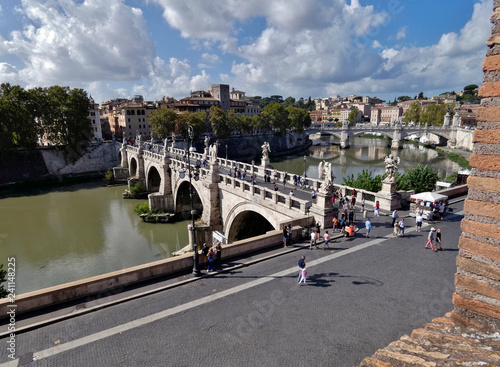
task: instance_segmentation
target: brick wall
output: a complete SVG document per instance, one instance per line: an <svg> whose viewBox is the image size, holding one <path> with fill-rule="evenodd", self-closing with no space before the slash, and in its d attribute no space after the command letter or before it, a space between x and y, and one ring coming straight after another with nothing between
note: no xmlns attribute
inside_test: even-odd
<svg viewBox="0 0 500 367"><path fill-rule="evenodd" d="M468 181L469 193L464 208L466 213L461 225L462 233L459 243L460 251L457 260L457 273L455 279L456 291L453 297L454 309L452 317L456 322L463 323L477 327L500 330L500 0L494 0L494 9L491 20L493 24L492 36L487 41L489 48L483 64L484 78L479 94L482 100L477 116L478 126L473 138L474 145L470 163L473 168Z"/></svg>

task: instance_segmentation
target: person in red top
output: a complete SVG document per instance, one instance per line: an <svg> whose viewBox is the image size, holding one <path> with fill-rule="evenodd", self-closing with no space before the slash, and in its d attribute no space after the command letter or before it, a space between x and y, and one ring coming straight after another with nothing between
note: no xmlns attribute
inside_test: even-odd
<svg viewBox="0 0 500 367"><path fill-rule="evenodd" d="M329 248L330 248L329 245L330 237L328 233L328 231L326 231L323 237L324 239L324 244L322 249L324 250L325 248L325 246Z"/></svg>
<svg viewBox="0 0 500 367"><path fill-rule="evenodd" d="M380 208L379 201L376 201L375 206L375 212L376 216L380 216Z"/></svg>

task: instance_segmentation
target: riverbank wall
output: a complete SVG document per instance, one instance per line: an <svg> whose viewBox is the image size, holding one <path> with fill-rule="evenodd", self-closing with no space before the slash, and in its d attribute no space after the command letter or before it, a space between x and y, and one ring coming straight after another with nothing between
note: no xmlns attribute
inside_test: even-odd
<svg viewBox="0 0 500 367"><path fill-rule="evenodd" d="M131 285L156 278L185 272L193 269L193 252L173 257L84 279L47 288L18 295L15 296L16 314L20 314L79 299L93 299L118 292ZM283 238L282 230L274 230L262 235L239 241L226 245L222 245L222 259L225 260L243 255L252 252L274 247L282 244ZM310 218L303 218L293 222L292 233L292 239L295 240L302 235L302 229ZM0 299L0 319L8 317L8 311L12 305L9 298ZM200 250L200 267L204 266L205 262Z"/></svg>
<svg viewBox="0 0 500 367"><path fill-rule="evenodd" d="M15 150L7 157L0 157L0 185L6 185L14 183L45 180L53 178L60 178L106 171L118 165L120 161L120 153L121 143L110 141L106 141L89 145L82 156L73 161L71 153L54 147L40 147L32 151L26 150Z"/></svg>

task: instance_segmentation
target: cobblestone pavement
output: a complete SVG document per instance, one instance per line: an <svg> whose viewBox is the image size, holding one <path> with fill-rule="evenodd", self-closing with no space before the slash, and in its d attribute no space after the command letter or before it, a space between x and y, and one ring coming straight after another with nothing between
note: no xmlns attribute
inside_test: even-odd
<svg viewBox="0 0 500 367"><path fill-rule="evenodd" d="M16 334L16 360L8 365L51 366L312 366L352 366L426 322L451 310L462 203L456 203L444 222L425 224L422 233L414 232L414 218L408 218L405 238L393 238L390 218L386 216L373 218L372 238L364 238L364 228L354 238L333 240L332 249L309 249L298 242L296 249L274 249L279 256L187 283L180 286L124 302L93 312ZM424 248L430 224L442 229L445 251L435 252ZM297 284L297 259L305 255L308 268L307 286ZM8 366L7 338L1 338L0 366Z"/></svg>

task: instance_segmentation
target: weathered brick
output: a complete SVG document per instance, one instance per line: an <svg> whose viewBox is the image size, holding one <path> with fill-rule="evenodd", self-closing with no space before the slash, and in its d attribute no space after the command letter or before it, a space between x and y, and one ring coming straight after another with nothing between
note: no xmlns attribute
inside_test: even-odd
<svg viewBox="0 0 500 367"><path fill-rule="evenodd" d="M500 44L500 34L492 34L488 39L486 42L486 44L490 47L491 47L497 44Z"/></svg>
<svg viewBox="0 0 500 367"><path fill-rule="evenodd" d="M371 357L367 357L363 359L360 365L360 367L394 367L394 365L390 363L382 361L379 360Z"/></svg>
<svg viewBox="0 0 500 367"><path fill-rule="evenodd" d="M489 56L484 59L483 64L483 71L489 71L500 70L500 55L492 55L494 56Z"/></svg>
<svg viewBox="0 0 500 367"><path fill-rule="evenodd" d="M479 143L498 144L500 141L500 129L496 129L494 130L476 130L474 131L473 140L474 143Z"/></svg>
<svg viewBox="0 0 500 367"><path fill-rule="evenodd" d="M466 199L464 206L464 210L469 213L485 217L493 218L499 220L500 220L500 205L484 202Z"/></svg>
<svg viewBox="0 0 500 367"><path fill-rule="evenodd" d="M481 177L469 176L467 183L470 189L481 191L497 193L500 193L500 179L493 178Z"/></svg>
<svg viewBox="0 0 500 367"><path fill-rule="evenodd" d="M500 171L500 156L490 155L484 155L472 154L469 160L469 164L473 167L475 167L480 169L487 170Z"/></svg>
<svg viewBox="0 0 500 367"><path fill-rule="evenodd" d="M455 274L455 284L457 287L461 287L472 292L475 292L494 299L500 300L500 291L489 285L487 282L458 274Z"/></svg>
<svg viewBox="0 0 500 367"><path fill-rule="evenodd" d="M489 82L483 83L479 90L479 96L483 98L490 97L500 96L500 81L496 81L498 82Z"/></svg>
<svg viewBox="0 0 500 367"><path fill-rule="evenodd" d="M380 355L382 356L386 356L392 359L409 364L415 364L426 367L435 367L437 363L433 362L429 362L422 358L416 356L410 355L394 352L387 350L383 349L377 351L374 356L376 357Z"/></svg>
<svg viewBox="0 0 500 367"><path fill-rule="evenodd" d="M476 312L496 319L500 319L500 308L475 300L466 299L462 297L456 293L454 293L453 298L453 304Z"/></svg>
<svg viewBox="0 0 500 367"><path fill-rule="evenodd" d="M429 352L420 346L410 345L399 340L389 344L388 348L398 349L423 356L435 359L446 359L451 355L447 353L433 352Z"/></svg>
<svg viewBox="0 0 500 367"><path fill-rule="evenodd" d="M439 323L453 325L453 324L452 320L448 317L437 317L432 320L433 323Z"/></svg>
<svg viewBox="0 0 500 367"><path fill-rule="evenodd" d="M474 274L491 279L495 281L500 282L500 267L488 265L462 256L457 256L457 268L458 268L467 272ZM467 252L472 253L471 251L466 250ZM475 240L467 239L473 241ZM483 245L482 243L479 244Z"/></svg>
<svg viewBox="0 0 500 367"><path fill-rule="evenodd" d="M479 107L477 111L476 118L477 121L496 122L500 122L500 107ZM500 134L500 131L496 133ZM498 55L499 57L500 59L500 55Z"/></svg>
<svg viewBox="0 0 500 367"><path fill-rule="evenodd" d="M464 236L460 236L460 238L458 241L458 248L461 250L466 251L472 254L477 255L483 256L496 262L500 262L500 247L480 242ZM472 233L471 231L475 230L476 222L472 222L465 219L462 222L462 231ZM463 222L471 222L465 224L465 227Z"/></svg>

